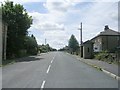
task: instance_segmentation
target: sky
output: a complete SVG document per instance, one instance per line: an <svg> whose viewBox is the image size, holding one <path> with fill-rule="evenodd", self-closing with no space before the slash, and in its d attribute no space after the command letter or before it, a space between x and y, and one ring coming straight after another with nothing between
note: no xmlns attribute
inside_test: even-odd
<svg viewBox="0 0 120 90"><path fill-rule="evenodd" d="M68 45L68 42L71 35L74 34L79 43L80 41L80 37L79 30L81 21L83 25L83 41L86 41L91 39L104 30L104 26L107 25L108 25L110 29L112 29L116 31L118 31L118 1L120 0L11 0L15 2L15 3L19 3L22 4L27 11L30 16L32 16L33 20L33 23L29 29L28 28L29 34L33 34L36 38L37 41L39 45L44 44L45 44L45 40L46 38L46 42L52 47L58 49ZM2 2L5 0L0 0Z"/></svg>

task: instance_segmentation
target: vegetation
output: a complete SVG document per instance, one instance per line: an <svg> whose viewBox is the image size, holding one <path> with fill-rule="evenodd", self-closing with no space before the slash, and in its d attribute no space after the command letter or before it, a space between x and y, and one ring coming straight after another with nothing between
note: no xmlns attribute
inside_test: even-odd
<svg viewBox="0 0 120 90"><path fill-rule="evenodd" d="M68 47L70 52L73 53L78 53L79 48L79 44L77 40L74 35L70 35L72 36L70 37Z"/></svg>
<svg viewBox="0 0 120 90"><path fill-rule="evenodd" d="M69 38L68 46L66 46L62 48L61 48L57 51L62 51L69 52L69 53L78 55L79 53L79 44L77 40L74 35L71 35L70 40Z"/></svg>
<svg viewBox="0 0 120 90"><path fill-rule="evenodd" d="M32 55L37 55L38 51L38 45L35 37L33 36L35 35L30 35L32 36L26 36L25 43L25 48L27 52L27 54Z"/></svg>
<svg viewBox="0 0 120 90"><path fill-rule="evenodd" d="M43 43L42 45L40 45L38 46L40 54L41 53L45 53L51 51L57 51L57 50L49 46L49 44L44 45Z"/></svg>
<svg viewBox="0 0 120 90"><path fill-rule="evenodd" d="M65 51L69 52L69 50L68 46L66 46L64 47L59 49L58 51Z"/></svg>
<svg viewBox="0 0 120 90"><path fill-rule="evenodd" d="M22 52L20 51L25 49L25 47L24 49L26 37L28 33L28 31L27 31L30 27L32 23L32 17L28 15L27 11L26 10L23 6L19 4L15 4L11 1L6 1L5 4L3 4L1 5L2 9L2 13L3 21L7 23L8 27L7 34L7 57L8 59L11 58L19 57L21 55L18 55Z"/></svg>
<svg viewBox="0 0 120 90"><path fill-rule="evenodd" d="M115 59L117 58L112 54L107 51L102 51L102 52L95 54L95 59L105 61L110 63L119 61Z"/></svg>

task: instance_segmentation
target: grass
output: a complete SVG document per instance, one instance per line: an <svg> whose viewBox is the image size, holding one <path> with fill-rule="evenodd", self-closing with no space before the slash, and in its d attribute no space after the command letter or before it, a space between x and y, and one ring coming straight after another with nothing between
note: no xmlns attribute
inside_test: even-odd
<svg viewBox="0 0 120 90"><path fill-rule="evenodd" d="M15 59L11 59L9 60L4 60L2 61L2 65L0 66L4 66L15 63L17 61Z"/></svg>

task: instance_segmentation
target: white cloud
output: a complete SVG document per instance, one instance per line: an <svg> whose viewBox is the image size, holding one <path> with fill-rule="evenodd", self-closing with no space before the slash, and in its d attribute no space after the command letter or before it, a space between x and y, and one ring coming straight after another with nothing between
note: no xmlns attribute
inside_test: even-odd
<svg viewBox="0 0 120 90"><path fill-rule="evenodd" d="M13 2L22 4L32 2L45 2L47 0L10 0L8 1L13 1ZM0 2L3 2L7 0L5 0L0 0Z"/></svg>
<svg viewBox="0 0 120 90"><path fill-rule="evenodd" d="M60 18L62 16L56 15L51 13L43 14L37 12L33 12L28 14L31 15L33 18L33 23L32 27L36 28L36 29L44 31L45 30L64 30L64 24L60 23L58 23L64 19Z"/></svg>
<svg viewBox="0 0 120 90"><path fill-rule="evenodd" d="M64 26L65 25L56 23L50 22L42 22L44 23L40 23L33 26L34 27L39 30L41 30L44 31L42 30L47 31L60 30L64 30Z"/></svg>
<svg viewBox="0 0 120 90"><path fill-rule="evenodd" d="M61 1L52 0L52 1L51 0L47 0L47 2L44 5L49 10L49 12L56 12L59 13L59 12L64 12L64 13L67 12L67 10L69 10L73 6L75 5L75 3L71 2L69 0L61 0ZM51 2L50 2L51 1Z"/></svg>
<svg viewBox="0 0 120 90"><path fill-rule="evenodd" d="M22 4L32 2L47 2L45 1L50 2L62 2L60 1L65 2L71 3L72 1L72 3L83 2L119 2L119 0L11 0L9 1L13 1L13 2ZM7 0L5 0L0 0L0 2L3 2ZM68 6L69 6L69 5L68 4Z"/></svg>
<svg viewBox="0 0 120 90"><path fill-rule="evenodd" d="M57 48L57 49L65 46L66 44L67 46L69 36L66 31L59 31L53 30L55 31L50 32L52 31L46 31L43 35L43 37L47 39L47 43L49 43L52 47Z"/></svg>
<svg viewBox="0 0 120 90"><path fill-rule="evenodd" d="M44 44L45 44L45 40L46 38L46 43L47 43L54 48L58 49L62 47L63 47L68 44L68 40L64 38L68 38L69 37L65 36L67 34L60 35L61 33L58 34L61 36L53 36L58 33L57 32L51 33L47 32L44 34L40 35L36 37L38 44L41 44L39 45ZM62 37L62 38L61 39L61 37Z"/></svg>

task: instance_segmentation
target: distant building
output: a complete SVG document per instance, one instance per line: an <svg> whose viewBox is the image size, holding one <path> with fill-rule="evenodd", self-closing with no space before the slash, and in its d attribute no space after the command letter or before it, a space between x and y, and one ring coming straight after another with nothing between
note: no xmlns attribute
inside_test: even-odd
<svg viewBox="0 0 120 90"><path fill-rule="evenodd" d="M108 26L105 26L104 31L103 32L99 32L101 33L99 34L95 37L90 40L95 44L93 44L93 48L94 52L98 52L108 50L106 51L113 52L117 49L118 46L119 48L120 44L120 32L115 31L111 29L110 30Z"/></svg>

